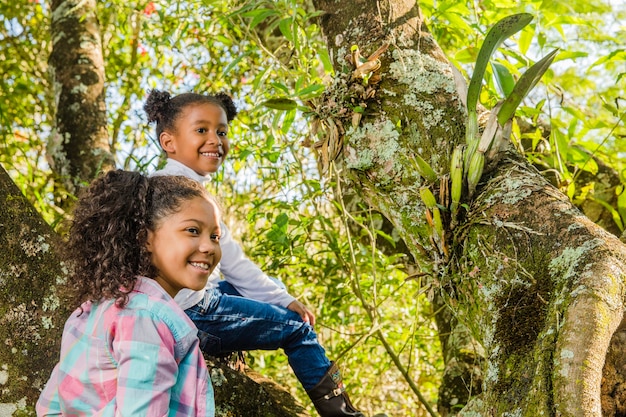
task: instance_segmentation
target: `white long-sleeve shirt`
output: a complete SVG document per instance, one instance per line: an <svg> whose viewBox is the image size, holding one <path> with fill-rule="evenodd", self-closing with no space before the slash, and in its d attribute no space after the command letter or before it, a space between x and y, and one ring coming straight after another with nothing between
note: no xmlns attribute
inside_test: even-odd
<svg viewBox="0 0 626 417"><path fill-rule="evenodd" d="M183 289L176 295L175 300L183 310L191 307L197 304L202 300L207 289L217 288L219 281L222 277L236 288L244 297L286 307L296 299L269 278L256 264L246 257L239 243L235 241L225 224L221 220L220 225L221 232L220 243L223 257L210 276L204 290L198 291ZM161 170L156 171L151 175L181 175L195 180L203 184L211 180L208 176L202 176L183 164L173 159L168 159L165 167Z"/></svg>

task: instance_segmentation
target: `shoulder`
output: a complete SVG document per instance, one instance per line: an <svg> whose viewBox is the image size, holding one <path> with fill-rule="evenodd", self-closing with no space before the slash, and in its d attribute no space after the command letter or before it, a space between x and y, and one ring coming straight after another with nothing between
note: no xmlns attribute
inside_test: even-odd
<svg viewBox="0 0 626 417"><path fill-rule="evenodd" d="M144 284L130 294L129 301L122 314L138 317L150 320L155 323L158 327L166 326L175 341L177 348L186 351L188 347L197 337L197 330L192 322L189 318L173 299L164 293L160 293L158 289ZM153 285L158 286L155 282Z"/></svg>

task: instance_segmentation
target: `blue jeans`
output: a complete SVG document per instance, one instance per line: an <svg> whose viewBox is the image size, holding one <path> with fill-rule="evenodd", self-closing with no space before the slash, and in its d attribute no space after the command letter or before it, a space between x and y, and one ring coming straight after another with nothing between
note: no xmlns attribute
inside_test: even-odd
<svg viewBox="0 0 626 417"><path fill-rule="evenodd" d="M306 390L313 388L323 377L331 364L318 340L312 326L304 322L298 314L286 308L242 297L230 284L220 281L220 288L206 291L204 300L185 311L199 329L200 348L209 355L215 356L224 353L246 350L272 350L283 349L296 376Z"/></svg>

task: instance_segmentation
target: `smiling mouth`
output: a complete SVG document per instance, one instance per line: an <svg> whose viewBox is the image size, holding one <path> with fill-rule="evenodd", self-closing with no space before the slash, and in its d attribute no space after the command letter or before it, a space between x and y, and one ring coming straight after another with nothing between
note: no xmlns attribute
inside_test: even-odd
<svg viewBox="0 0 626 417"><path fill-rule="evenodd" d="M200 156L201 155L205 157L221 158L222 156L222 154L218 152L200 152Z"/></svg>
<svg viewBox="0 0 626 417"><path fill-rule="evenodd" d="M198 262L189 262L189 264L195 267L208 271L210 270L210 265L206 263Z"/></svg>

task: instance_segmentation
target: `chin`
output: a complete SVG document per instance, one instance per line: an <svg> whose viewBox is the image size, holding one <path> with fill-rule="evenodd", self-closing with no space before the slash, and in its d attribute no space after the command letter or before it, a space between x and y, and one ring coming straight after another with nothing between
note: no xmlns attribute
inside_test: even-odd
<svg viewBox="0 0 626 417"><path fill-rule="evenodd" d="M199 174L205 176L207 175L216 173L218 171L219 167L214 167L216 168L205 169L198 172Z"/></svg>

